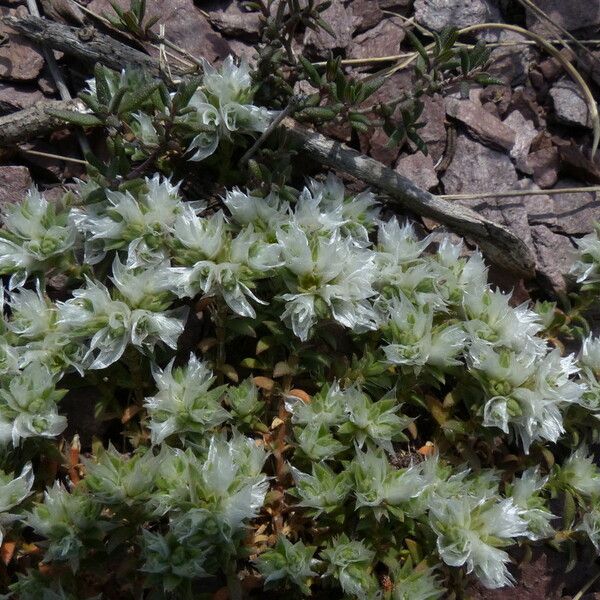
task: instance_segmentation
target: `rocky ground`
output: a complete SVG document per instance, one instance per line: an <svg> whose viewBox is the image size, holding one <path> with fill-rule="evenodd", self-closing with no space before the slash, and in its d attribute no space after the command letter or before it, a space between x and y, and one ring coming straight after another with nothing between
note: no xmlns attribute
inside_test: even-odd
<svg viewBox="0 0 600 600"><path fill-rule="evenodd" d="M531 45L519 44L524 38L510 31L480 34L487 42L511 43L496 47L492 71L506 83L471 92L470 98L432 96L425 99L422 135L430 150L427 156L411 147L389 148L383 132L352 138L347 130L329 132L436 193L454 194L563 189L600 184L600 162L589 160L592 138L590 115L581 90L565 73L559 62ZM410 49L405 39L406 18L432 31L450 25L461 27L492 21L515 23L549 39L565 36L516 0L334 0L323 16L336 30L336 36L310 30L296 40L296 50L315 60L326 58L330 49L348 59L395 55ZM594 220L600 220L600 198L596 193L563 193L460 201L508 227L529 244L537 260L538 280L525 283L496 277L504 286L516 288L519 299L525 299L534 287L550 295L561 295L569 288L568 271L575 239L590 231ZM259 34L258 13L246 12L237 0L148 0L148 13L159 15L169 38L193 54L214 62L231 53L252 61ZM21 148L0 148L0 204L18 199L33 182L58 194L84 172L81 164L32 155L31 150L82 158L71 134L64 132ZM0 115L28 107L41 100L59 97L41 50L0 23ZM515 589L494 592L471 589L472 598L507 599L565 599L577 594L599 567L582 561L570 574L565 574L566 557L544 550L519 567L521 584ZM584 41L600 37L600 0L534 0L555 23ZM561 50L577 66L598 98L600 82L600 44ZM73 25L100 26L71 0L43 0L38 4L46 16ZM75 93L89 74L86 68L61 53L54 52L69 85ZM377 92L381 98L392 97L399 88L410 84L410 71L399 71ZM0 15L27 14L25 0L0 0ZM108 0L93 0L82 3L87 10L100 14L111 10ZM583 598L600 598L598 583ZM424 220L424 227L435 230L437 224Z"/></svg>

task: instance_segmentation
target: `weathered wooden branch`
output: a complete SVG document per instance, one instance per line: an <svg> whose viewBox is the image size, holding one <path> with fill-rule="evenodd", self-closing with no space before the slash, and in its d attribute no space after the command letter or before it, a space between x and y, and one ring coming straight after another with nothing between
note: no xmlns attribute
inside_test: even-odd
<svg viewBox="0 0 600 600"><path fill-rule="evenodd" d="M92 65L98 62L118 71L127 66L133 66L145 70L155 76L163 76L158 61L154 58L90 27L78 28L72 27L43 18L31 16L23 17L14 17L8 16L1 19L4 23L22 35L40 44L76 57L87 63ZM170 68L174 74L181 75L184 71L177 65L171 64Z"/></svg>
<svg viewBox="0 0 600 600"><path fill-rule="evenodd" d="M336 170L347 173L383 191L397 204L417 214L431 218L449 227L459 234L468 237L477 243L490 261L521 276L532 277L536 262L526 244L505 227L487 219L472 210L435 196L417 186L411 181L373 159L369 158L342 144L299 126L296 122L288 118L280 126L301 151ZM135 65L159 76L160 70L156 60L109 37L94 31L92 36L82 36L82 30L45 20L28 17L24 18L4 18L5 22L28 38L78 57L90 63L100 62L114 69L120 69L127 65ZM8 145L26 141L65 125L47 112L48 108L65 108L65 102L54 101L38 105L0 118L0 145ZM70 104L72 110L84 110L82 105Z"/></svg>
<svg viewBox="0 0 600 600"><path fill-rule="evenodd" d="M84 111L84 105L80 100L75 99L66 101L58 100L37 103L31 107L0 117L0 146L10 146L18 143L22 143L50 133L56 130L67 127L64 121L51 115L47 112L47 108L66 110Z"/></svg>

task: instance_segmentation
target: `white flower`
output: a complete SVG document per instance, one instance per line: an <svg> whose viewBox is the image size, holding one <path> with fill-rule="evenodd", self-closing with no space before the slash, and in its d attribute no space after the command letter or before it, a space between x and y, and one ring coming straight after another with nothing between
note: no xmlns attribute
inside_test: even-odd
<svg viewBox="0 0 600 600"><path fill-rule="evenodd" d="M58 376L52 374L44 365L32 363L20 372L14 375L6 387L0 388L0 443L7 444L10 440L15 447L19 445L21 439L32 437L54 437L63 432L67 425L67 421L65 417L58 414L57 402L66 394L66 390L56 390L55 386Z"/></svg>
<svg viewBox="0 0 600 600"><path fill-rule="evenodd" d="M596 496L600 495L600 471L596 465L593 455L588 455L588 451L586 446L582 445L568 457L560 468L560 480L571 487L579 493L585 496Z"/></svg>
<svg viewBox="0 0 600 600"><path fill-rule="evenodd" d="M179 184L173 186L169 180L157 174L145 180L145 188L134 197L130 191L122 192L110 190L106 191L108 202L71 210L71 217L77 228L86 235L86 258L93 263L99 262L103 257L106 250L126 248L132 241L142 238L153 247L160 246L176 219L185 206L178 193Z"/></svg>
<svg viewBox="0 0 600 600"><path fill-rule="evenodd" d="M460 354L463 349L466 336L460 326L439 326L433 327L433 307L429 305L414 305L404 295L399 298L394 297L389 306L389 316L390 320L386 327L389 332L388 338L389 344L383 347L387 360L391 363L413 367L417 374L425 364L443 368L461 363L456 357Z"/></svg>
<svg viewBox="0 0 600 600"><path fill-rule="evenodd" d="M294 221L285 228L278 228L277 235L285 267L290 275L285 280L291 293L280 296L287 303L281 318L302 341L306 340L317 318L330 316L342 325L357 332L375 328L375 314L368 300L376 294L372 286L375 273L373 254L354 246L350 240L335 236L328 240L320 237L308 239L305 233Z"/></svg>
<svg viewBox="0 0 600 600"><path fill-rule="evenodd" d="M68 222L67 215L56 211L55 206L47 201L36 188L31 188L22 202L14 204L6 204L3 209L4 230L0 238L0 273L13 273L9 285L10 290L23 284L31 272L44 269L47 261L58 258L72 248L76 239L77 232L74 226Z"/></svg>
<svg viewBox="0 0 600 600"><path fill-rule="evenodd" d="M276 193L272 193L264 198L256 197L242 192L239 188L235 187L227 191L223 201L229 210L234 221L239 225L248 225L252 223L256 226L265 226L273 227L278 223L286 219L286 214L288 207L287 203L283 203Z"/></svg>
<svg viewBox="0 0 600 600"><path fill-rule="evenodd" d="M465 497L433 501L431 508L431 526L438 536L437 543L438 551L443 561L450 566L459 567L465 565L468 573L474 572L486 588L497 588L512 584L514 580L505 565L509 562L508 554L493 545L509 545L514 537L527 535L527 524L521 517L521 510L515 506L512 499L506 499L501 501L475 505Z"/></svg>
<svg viewBox="0 0 600 600"><path fill-rule="evenodd" d="M211 428L222 423L230 417L229 413L221 406L220 401L224 391L223 387L211 389L215 379L207 366L192 355L186 367L173 369L173 359L164 370L155 369L153 374L158 388L157 395L146 399L145 404L150 417L150 427L153 444L160 444L169 436L176 433L184 440L186 434L194 433L201 435Z"/></svg>
<svg viewBox="0 0 600 600"><path fill-rule="evenodd" d="M20 475L14 479L11 474L7 474L0 470L0 545L2 544L4 533L2 529L2 524L8 524L17 518L13 515L6 513L22 502L26 497L30 495L34 480L33 468L31 463L27 463L23 468Z"/></svg>
<svg viewBox="0 0 600 600"><path fill-rule="evenodd" d="M7 325L10 331L24 338L31 339L37 339L49 334L55 327L57 314L56 307L45 298L39 286L35 291L21 288L11 293L9 305L11 310L11 317Z"/></svg>
<svg viewBox="0 0 600 600"><path fill-rule="evenodd" d="M595 284L600 282L600 228L596 225L595 231L585 236L576 242L578 249L578 259L572 266L570 272L577 277L577 282L583 284Z"/></svg>
<svg viewBox="0 0 600 600"><path fill-rule="evenodd" d="M214 153L221 137L229 138L232 132L240 130L244 132L261 132L265 130L272 118L273 113L264 108L258 107L251 104L253 94L251 77L247 63L243 60L239 66L235 64L232 57L228 55L220 70L205 62L202 86L194 92L187 106L194 109L194 113L190 113L178 118L199 131L188 147L189 152L195 151L190 160L201 161Z"/></svg>
<svg viewBox="0 0 600 600"><path fill-rule="evenodd" d="M58 304L59 319L58 324L65 330L70 332L77 337L90 339L88 351L85 360L87 369L100 369L105 368L120 358L130 340L131 329L132 325L130 308L122 301L113 300L107 288L101 283L86 279L86 287L78 289L73 291L73 298Z"/></svg>
<svg viewBox="0 0 600 600"><path fill-rule="evenodd" d="M545 509L545 504L539 493L548 481L548 477L541 477L537 468L530 468L523 473L520 478L516 479L510 488L510 495L516 506L522 510L521 516L528 524L528 530L527 537L532 540L537 540L551 537L555 532L549 522L555 517Z"/></svg>

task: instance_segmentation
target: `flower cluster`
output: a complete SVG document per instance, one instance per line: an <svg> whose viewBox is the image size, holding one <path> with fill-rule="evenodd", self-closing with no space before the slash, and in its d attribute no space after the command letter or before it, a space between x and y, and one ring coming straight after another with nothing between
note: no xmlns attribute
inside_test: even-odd
<svg viewBox="0 0 600 600"><path fill-rule="evenodd" d="M220 209L184 199L177 184L157 175L114 191L87 184L55 207L34 191L7 212L1 273L10 277L0 328L0 458L11 467L1 471L0 520L5 535L24 540L33 534L45 562L59 565L57 572L86 573L99 562L122 561L124 577L135 577L159 597L195 598L197 581L223 576L235 591L240 566L259 574L264 588L290 588L307 597L317 589L337 588L348 598L436 599L442 596L448 569L464 569L491 589L512 584L508 546L553 538L556 524L547 502L559 494L574 508L569 533L600 547L600 474L584 443L594 441L592 416L600 415L600 341L588 336L578 356L564 356L545 336L554 305L514 306L511 296L489 286L482 256L448 240L418 236L412 225L382 219L373 193L349 194L333 175L284 196L274 191L262 198L235 188L226 192ZM98 409L124 424L127 436L73 465L51 485L44 474L34 489L32 465L16 462L33 451L54 457L49 449L69 425L61 399L80 378L103 393ZM202 91L191 94L189 119L199 119L206 129L194 148L200 153L237 128L257 128L267 117L252 108L247 71L228 62L220 72L206 68ZM12 595L32 596L41 588L58 597L77 596L77 576L45 584L42 575L32 572L12 584ZM549 471L534 461L568 438L580 447ZM516 467L501 471L492 457L499 451L512 453ZM68 285L57 294L47 276L67 275ZM414 453L410 440L433 440L430 452ZM593 269L585 268L585 282L593 281Z"/></svg>

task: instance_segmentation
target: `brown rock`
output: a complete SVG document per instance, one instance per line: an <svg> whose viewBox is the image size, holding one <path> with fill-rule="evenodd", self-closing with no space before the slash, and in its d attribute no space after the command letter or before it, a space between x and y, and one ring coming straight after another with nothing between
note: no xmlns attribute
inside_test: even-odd
<svg viewBox="0 0 600 600"><path fill-rule="evenodd" d="M513 189L518 179L516 171L508 155L485 146L465 135L458 135L453 159L442 179L447 193L453 194L458 193L495 192L504 190Z"/></svg>
<svg viewBox="0 0 600 600"><path fill-rule="evenodd" d="M335 33L334 37L326 31L320 28L316 31L311 29L307 29L304 39L304 43L308 51L314 55L320 57L327 55L330 50L346 50L351 44L355 26L352 9L351 6L345 6L342 0L333 0L331 6L322 12L322 17L326 22L330 24Z"/></svg>
<svg viewBox="0 0 600 600"><path fill-rule="evenodd" d="M509 157L505 154L484 146L465 135L458 135L453 160L442 178L447 194L498 192L516 189L518 180L517 173ZM527 210L519 198L509 197L497 197L488 199L462 199L456 201L474 210L490 219L507 226L526 243L531 246L532 242L528 223Z"/></svg>
<svg viewBox="0 0 600 600"><path fill-rule="evenodd" d="M440 31L446 27L451 26L461 28L480 23L499 20L499 12L490 0L415 0L415 18L418 23L434 31Z"/></svg>
<svg viewBox="0 0 600 600"><path fill-rule="evenodd" d="M559 148L561 164L561 173L575 179L583 181L592 184L600 184L600 164L596 161L590 160L588 152L584 153L577 147L573 145L566 145Z"/></svg>
<svg viewBox="0 0 600 600"><path fill-rule="evenodd" d="M553 146L539 150L528 155L525 161L526 168L526 172L533 175L533 179L538 186L543 189L550 188L555 185L558 179L558 173L560 165L559 153L558 148Z"/></svg>
<svg viewBox="0 0 600 600"><path fill-rule="evenodd" d="M44 99L44 96L40 90L32 84L7 83L0 81L0 114L5 114L29 107L39 101Z"/></svg>
<svg viewBox="0 0 600 600"><path fill-rule="evenodd" d="M8 35L8 42L0 46L0 79L19 81L30 81L36 79L44 66L44 59L42 53L36 48L34 44L4 24L0 22L0 34ZM14 10L0 7L0 16L25 16L29 14L25 7L21 6Z"/></svg>
<svg viewBox="0 0 600 600"><path fill-rule="evenodd" d="M251 12L243 9L240 3L236 1L231 0L224 2L221 1L217 2L202 3L202 8L212 26L223 34L230 36L240 36L257 41L259 37L260 19L260 14L257 12Z"/></svg>
<svg viewBox="0 0 600 600"><path fill-rule="evenodd" d="M592 0L533 0L533 3L545 12L552 22L570 31L596 26L600 24L600 4ZM545 35L556 35L556 30L548 23L544 20L539 19L532 10L527 10L527 22L528 28L537 33Z"/></svg>
<svg viewBox="0 0 600 600"><path fill-rule="evenodd" d="M515 142L513 147L510 151L510 155L515 161L518 169L523 170L521 166L527 157L529 153L532 141L534 140L538 133L532 121L526 118L518 111L513 111L504 119L503 123L512 129L515 135Z"/></svg>
<svg viewBox="0 0 600 600"><path fill-rule="evenodd" d="M21 166L2 166L0 169L0 206L9 203L15 203L21 201L33 183L28 168Z"/></svg>
<svg viewBox="0 0 600 600"><path fill-rule="evenodd" d="M529 196L523 196L519 198L526 210L528 221L530 225L543 224L551 227L556 224L556 216L554 212L554 203L551 195L541 194L537 194ZM515 189L526 190L541 190L531 179L523 179L517 182Z"/></svg>
<svg viewBox="0 0 600 600"><path fill-rule="evenodd" d="M528 45L523 45L515 47L505 46L501 46L493 49L490 56L491 62L488 72L501 79L507 84L518 85L524 84L527 78L530 64L535 61L536 54L534 49ZM528 39L518 33L512 31L500 30L484 30L476 36L486 42L519 42Z"/></svg>
<svg viewBox="0 0 600 600"><path fill-rule="evenodd" d="M389 143L389 138L381 128L377 128L361 145L361 150L387 166L392 167L396 161L400 152L400 148L397 144L390 146Z"/></svg>
<svg viewBox="0 0 600 600"><path fill-rule="evenodd" d="M569 79L563 79L553 85L549 92L554 104L555 113L558 120L567 124L578 125L591 128L591 122L588 107L585 99L578 85Z"/></svg>
<svg viewBox="0 0 600 600"><path fill-rule="evenodd" d="M567 274L573 262L574 254L574 247L570 240L567 236L556 234L544 225L533 225L531 231L536 259L536 269L544 282L556 293L563 295L566 291L566 284L564 275Z"/></svg>
<svg viewBox="0 0 600 600"><path fill-rule="evenodd" d="M438 185L439 181L435 170L433 161L430 155L425 156L420 150L419 152L401 157L398 162L395 168L396 172L406 177L423 189L430 190Z"/></svg>
<svg viewBox="0 0 600 600"><path fill-rule="evenodd" d="M350 57L355 58L362 58L394 55L399 53L401 43L405 37L405 33L402 20L395 17L391 17L382 21L371 29L355 37L350 50Z"/></svg>
<svg viewBox="0 0 600 600"><path fill-rule="evenodd" d="M154 0L148 4L147 16L160 15L160 25L164 25L166 29L166 36L198 58L202 57L211 63L219 62L231 53L231 48L221 35L214 31L210 24L199 8L194 5L193 0ZM100 14L104 13L113 14L114 12L108 0L92 0L88 8ZM152 28L158 33L158 24Z"/></svg>
<svg viewBox="0 0 600 600"><path fill-rule="evenodd" d="M346 1L346 5L351 7L355 26L355 32L361 33L376 26L384 17L384 14L379 4L373 0L351 0Z"/></svg>
<svg viewBox="0 0 600 600"><path fill-rule="evenodd" d="M467 126L472 134L478 139L494 147L502 148L506 150L511 150L515 144L516 136L512 128L505 124L496 117L487 111L480 105L470 100L463 100L449 97L445 99L446 114L459 121Z"/></svg>
<svg viewBox="0 0 600 600"><path fill-rule="evenodd" d="M491 85L482 90L479 96L479 101L483 104L488 103L492 103L496 106L498 115L503 116L505 115L510 105L512 96L512 88L508 86L495 85Z"/></svg>
<svg viewBox="0 0 600 600"><path fill-rule="evenodd" d="M586 234L592 231L593 223L599 219L600 215L600 200L597 193L588 192L586 193L564 193L553 195L554 206L554 210L556 217L556 231L567 234L577 235L582 234ZM566 188L581 187L580 182L562 178L554 188Z"/></svg>
<svg viewBox="0 0 600 600"><path fill-rule="evenodd" d="M426 96L423 101L424 107L420 120L426 125L419 130L419 134L427 145L429 154L432 158L434 164L443 156L445 149L447 137L446 122L446 115L445 111L444 100L441 96L437 94L433 96Z"/></svg>

